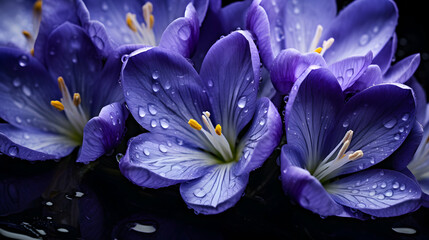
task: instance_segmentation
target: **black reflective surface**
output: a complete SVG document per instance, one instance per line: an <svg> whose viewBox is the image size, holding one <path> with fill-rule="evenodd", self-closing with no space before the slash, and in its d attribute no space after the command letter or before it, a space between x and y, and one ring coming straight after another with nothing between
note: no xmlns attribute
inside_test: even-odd
<svg viewBox="0 0 429 240"><path fill-rule="evenodd" d="M86 165L74 163L77 152L57 162L49 161L33 163L0 155L0 239L256 239L429 239L429 209L422 208L415 212L399 217L384 219L372 219L365 221L333 217L323 218L294 204L284 195L278 178L279 169L274 158L269 159L262 168L252 172L249 184L243 197L236 206L219 215L211 216L197 215L185 205L180 196L178 186L159 189L143 189L132 184L120 174L118 169L117 154L125 153L127 140L143 131L131 117L127 122L128 129L124 142L108 156L104 156L94 163ZM397 28L398 42L396 61L416 52L421 52L422 62L415 75L419 82L428 90L429 52L428 21L423 2L399 0L397 2L400 14L399 23ZM339 9L346 5L351 1L340 1Z"/></svg>

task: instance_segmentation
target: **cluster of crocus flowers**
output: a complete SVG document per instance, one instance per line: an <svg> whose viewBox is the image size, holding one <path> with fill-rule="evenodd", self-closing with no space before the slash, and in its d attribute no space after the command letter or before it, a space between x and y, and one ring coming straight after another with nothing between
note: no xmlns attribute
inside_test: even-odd
<svg viewBox="0 0 429 240"><path fill-rule="evenodd" d="M280 175L284 192L303 207L323 216L334 216L361 218L398 216L428 205L429 152L425 94L412 76L420 61L419 54L412 55L391 66L397 43L395 32L398 16L396 4L389 0L362 0L353 2L338 14L335 1L261 0L238 2L221 9L220 1L186 0L180 2L127 0L98 2L81 0L65 1L27 1L22 4L6 2L0 4L28 16L11 28L9 22L2 22L0 40L0 117L8 123L0 123L0 151L10 156L32 161L63 158L76 150L76 161L88 163L111 151L122 142L129 113L147 132L129 139L126 153L119 162L120 172L133 183L142 187L157 188L180 184L180 194L187 205L197 213L216 214L233 207L244 193L251 172L260 166L280 147L280 161ZM284 96L286 105L278 104L272 96Z"/></svg>

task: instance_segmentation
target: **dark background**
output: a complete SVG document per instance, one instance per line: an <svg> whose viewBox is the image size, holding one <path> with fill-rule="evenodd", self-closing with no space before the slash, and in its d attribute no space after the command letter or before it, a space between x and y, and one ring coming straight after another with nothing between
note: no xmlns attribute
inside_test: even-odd
<svg viewBox="0 0 429 240"><path fill-rule="evenodd" d="M4 236L1 230L21 234L35 238L52 239L196 239L389 239L429 239L429 210L422 208L415 212L399 217L384 219L372 219L365 221L333 217L323 218L294 204L283 194L278 176L279 170L274 158L268 160L262 168L252 172L249 184L243 197L236 206L223 213L213 216L195 215L193 211L187 208L180 196L178 186L159 189L142 189L132 184L118 172L116 154L125 152L126 146L124 142L113 153L98 160L95 164L87 165L75 164L72 159L78 154L74 152L70 159L63 159L59 162L50 161L33 163L1 156L0 179L0 200L5 208L0 210L5 212L9 209L15 213L0 216L0 238L11 239ZM415 53L421 53L421 62L415 76L428 92L428 80L429 63L428 14L424 5L425 1L413 1L397 0L400 15L397 29L398 41L396 61ZM125 139L135 136L143 131L131 117L127 121L128 130ZM151 226L157 231L151 233L134 231L136 224ZM400 234L391 229L397 227L404 227L416 230L415 234ZM338 9L342 8L352 1L338 1ZM83 197L75 197L76 192L84 193ZM67 234L57 229L67 229Z"/></svg>

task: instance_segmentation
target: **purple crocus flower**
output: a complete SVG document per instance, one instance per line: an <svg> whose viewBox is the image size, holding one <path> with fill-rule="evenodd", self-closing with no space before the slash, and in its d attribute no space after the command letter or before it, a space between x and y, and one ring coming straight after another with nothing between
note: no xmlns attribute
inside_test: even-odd
<svg viewBox="0 0 429 240"><path fill-rule="evenodd" d="M180 183L180 192L187 205L198 213L215 214L224 211L234 205L241 197L247 184L250 171L262 165L278 144L281 136L281 122L279 114L273 104L266 98L257 99L260 65L257 50L248 32L236 31L216 42L208 52L204 60L199 75L187 60L178 54L159 47L140 49L126 57L122 74L122 79L125 98L131 113L139 124L150 131L136 137L130 141L126 154L120 161L121 172L134 183L142 187L159 188Z"/></svg>
<svg viewBox="0 0 429 240"><path fill-rule="evenodd" d="M93 19L102 22L106 27L108 34L116 45L131 44L141 44L150 46L154 46L158 45L178 52L184 56L189 58L195 49L199 35L199 28L205 16L209 4L209 0L190 0L170 1L164 0L158 1L134 0L116 1L111 0L102 2L94 1L85 1Z"/></svg>
<svg viewBox="0 0 429 240"><path fill-rule="evenodd" d="M415 102L412 90L407 86L399 84L382 84L367 89L353 96L345 103L341 87L330 71L325 69L317 69L310 72L304 80L293 87L285 112L289 117L286 123L286 135L288 143L283 146L281 156L281 177L284 191L302 206L323 216L362 217L362 213L380 217L396 216L416 210L420 203L421 190L417 183L411 178L397 171L377 168L377 164L392 154L406 139L415 120Z"/></svg>
<svg viewBox="0 0 429 240"><path fill-rule="evenodd" d="M76 146L81 146L78 161L83 162L93 161L111 149L120 142L124 131L124 122L129 114L123 104L123 94L118 82L121 65L120 58L122 54L133 51L125 47L111 52L106 60L101 53L99 46L92 41L87 29L75 24L80 23L93 30L94 26L92 22L83 22L77 17L89 14L80 2L64 2L68 15L63 14L61 4L58 8L54 7L59 1L44 1L41 26L35 45L35 57L20 49L0 47L0 98L2 102L0 109L0 117L9 123L0 125L0 151L8 155L28 160L35 160L58 159L71 153ZM94 40L98 35L91 35ZM104 27L100 27L98 32L102 31Z"/></svg>
<svg viewBox="0 0 429 240"><path fill-rule="evenodd" d="M397 23L398 15L395 3L389 0L379 0L375 1L365 0L353 2L337 15L336 2L331 0L323 1L267 1L254 1L249 11L247 22L248 28L252 30L257 38L261 56L265 65L271 70L271 78L276 89L282 94L288 94L290 89L298 78L304 78L308 72L317 67L328 67L337 78L343 90L354 92L377 83L371 82L365 82L360 78L367 70L370 64L372 68L369 74L374 75L377 71L386 76L385 82L405 82L417 68L419 61L419 55L413 55L396 64L394 68L388 71L396 48L396 36L394 32ZM412 72L406 79L407 72Z"/></svg>

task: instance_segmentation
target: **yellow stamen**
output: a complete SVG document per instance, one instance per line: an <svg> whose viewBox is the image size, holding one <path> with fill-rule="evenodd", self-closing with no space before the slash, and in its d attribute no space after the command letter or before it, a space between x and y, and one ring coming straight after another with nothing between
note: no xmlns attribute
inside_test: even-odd
<svg viewBox="0 0 429 240"><path fill-rule="evenodd" d="M189 125L193 128L199 131L203 128L202 127L196 120L192 119L191 118L188 122Z"/></svg>
<svg viewBox="0 0 429 240"><path fill-rule="evenodd" d="M126 18L126 23L129 28L134 32L137 32L137 28L134 24L132 17L132 14L131 13L127 13Z"/></svg>
<svg viewBox="0 0 429 240"><path fill-rule="evenodd" d="M217 135L221 136L222 132L222 129L220 125L218 123L215 128L215 131Z"/></svg>
<svg viewBox="0 0 429 240"><path fill-rule="evenodd" d="M65 92L66 88L66 86L63 78L60 76L59 78L58 76L58 80L57 78L58 82L59 88L61 92Z"/></svg>
<svg viewBox="0 0 429 240"><path fill-rule="evenodd" d="M356 151L353 153L349 155L349 160L351 161L356 160L362 157L363 157L363 151L361 150L357 150L359 151Z"/></svg>
<svg viewBox="0 0 429 240"><path fill-rule="evenodd" d="M152 15L150 15L149 28L152 29L154 25L154 20L155 22L154 17L153 15Z"/></svg>
<svg viewBox="0 0 429 240"><path fill-rule="evenodd" d="M51 103L51 105L57 109L57 110L62 111L64 110L64 106L60 101L52 100Z"/></svg>
<svg viewBox="0 0 429 240"><path fill-rule="evenodd" d="M32 37L31 33L25 30L23 30L22 33L26 39L31 39Z"/></svg>
<svg viewBox="0 0 429 240"><path fill-rule="evenodd" d="M322 51L323 50L322 47L319 47L315 49L314 52L316 52L320 54Z"/></svg>
<svg viewBox="0 0 429 240"><path fill-rule="evenodd" d="M75 106L79 106L79 105L81 102L81 98L79 93L74 93L73 99L73 103Z"/></svg>
<svg viewBox="0 0 429 240"><path fill-rule="evenodd" d="M33 47L30 51L30 53L33 57L34 55L34 49Z"/></svg>
<svg viewBox="0 0 429 240"><path fill-rule="evenodd" d="M42 0L38 0L34 3L33 8L33 10L36 12L40 13L42 9Z"/></svg>

